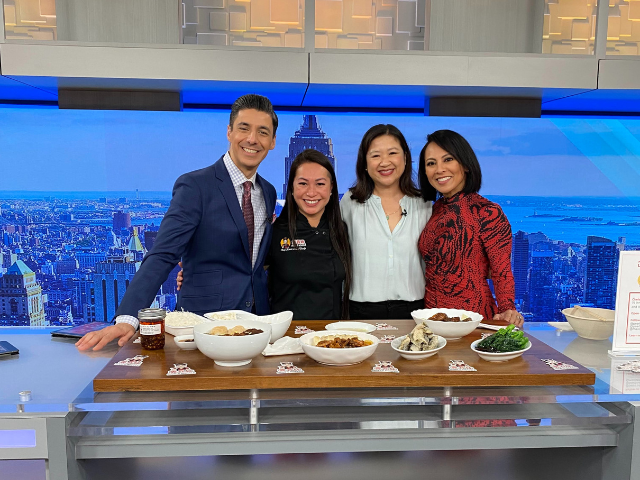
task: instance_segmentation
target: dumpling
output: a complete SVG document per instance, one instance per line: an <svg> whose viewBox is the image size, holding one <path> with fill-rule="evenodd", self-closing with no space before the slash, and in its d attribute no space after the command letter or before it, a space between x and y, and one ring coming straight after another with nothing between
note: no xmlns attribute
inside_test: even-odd
<svg viewBox="0 0 640 480"><path fill-rule="evenodd" d="M427 350L432 350L437 348L438 344L438 339L435 335L431 334L431 337L430 335L428 345L426 349Z"/></svg>
<svg viewBox="0 0 640 480"><path fill-rule="evenodd" d="M233 335L234 334L241 333L245 331L245 327L238 325L239 326L235 326L230 329L229 330L229 334Z"/></svg>
<svg viewBox="0 0 640 480"><path fill-rule="evenodd" d="M226 326L216 326L212 328L212 330L208 333L211 335L226 335L228 334L228 330Z"/></svg>
<svg viewBox="0 0 640 480"><path fill-rule="evenodd" d="M415 345L420 346L429 343L425 337L425 328L422 324L415 327L410 334L411 340Z"/></svg>
<svg viewBox="0 0 640 480"><path fill-rule="evenodd" d="M399 350L409 351L410 346L411 342L409 335L407 335L402 341L399 346Z"/></svg>

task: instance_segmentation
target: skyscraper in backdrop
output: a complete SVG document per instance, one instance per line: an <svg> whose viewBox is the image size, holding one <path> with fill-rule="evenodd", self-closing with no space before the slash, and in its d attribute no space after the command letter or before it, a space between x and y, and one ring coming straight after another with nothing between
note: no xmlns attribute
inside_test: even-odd
<svg viewBox="0 0 640 480"><path fill-rule="evenodd" d="M303 115L303 122L299 130L296 131L293 137L291 137L289 145L289 155L285 158L284 173L284 181L282 193L282 198L285 198L291 165L298 154L307 149L314 149L324 154L328 158L335 171L336 167L336 161L333 152L333 142L321 128L315 115Z"/></svg>
<svg viewBox="0 0 640 480"><path fill-rule="evenodd" d="M22 325L33 326L42 326L46 325L45 313L42 295L42 289L39 283L37 282L35 273L21 260L17 260L0 279L0 317L13 320Z"/></svg>
<svg viewBox="0 0 640 480"><path fill-rule="evenodd" d="M538 321L548 321L554 319L555 305L556 289L553 285L553 279L554 273L553 266L554 256L553 251L549 250L531 251L531 268L529 276L529 306L528 310L534 315L534 319Z"/></svg>
<svg viewBox="0 0 640 480"><path fill-rule="evenodd" d="M615 304L619 249L615 242L606 238L594 236L587 236L587 259L585 285L585 302L590 303L598 307L602 308L615 309Z"/></svg>
<svg viewBox="0 0 640 480"><path fill-rule="evenodd" d="M514 235L513 244L512 265L515 287L515 298L516 304L519 304L524 311L528 307L528 291L529 293L528 285L529 265L530 261L529 242L527 234L523 231L519 231Z"/></svg>
<svg viewBox="0 0 640 480"><path fill-rule="evenodd" d="M88 310L92 319L96 321L109 322L113 320L116 311L125 293L139 266L139 263L130 261L126 256L116 257L108 257L106 262L99 262L96 266L96 271L93 275L93 295L91 299L93 303Z"/></svg>
<svg viewBox="0 0 640 480"><path fill-rule="evenodd" d="M131 218L130 213L121 211L117 211L113 213L113 228L114 232L119 235L123 229L127 230L131 228Z"/></svg>

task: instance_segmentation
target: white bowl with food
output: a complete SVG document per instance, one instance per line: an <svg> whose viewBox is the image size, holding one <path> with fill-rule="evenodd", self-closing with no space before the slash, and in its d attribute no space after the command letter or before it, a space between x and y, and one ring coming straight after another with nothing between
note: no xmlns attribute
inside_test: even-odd
<svg viewBox="0 0 640 480"><path fill-rule="evenodd" d="M209 321L204 317L190 312L182 311L174 311L172 312L167 312L165 319L165 331L170 334L175 336L188 335L193 335L193 326Z"/></svg>
<svg viewBox="0 0 640 480"><path fill-rule="evenodd" d="M407 335L396 338L391 342L392 349L399 353L401 357L410 360L422 360L430 357L436 354L445 347L447 343L446 339L440 336L436 335L435 336L437 339L437 344L436 348L430 350L418 351L412 351L402 350L399 348L402 342L406 339Z"/></svg>
<svg viewBox="0 0 640 480"><path fill-rule="evenodd" d="M306 334L300 337L300 343L304 351L309 357L322 364L336 366L342 366L360 363L373 355L379 344L379 339L373 335L361 332L341 332L326 330ZM361 346L342 348L330 348L319 346L323 342L331 341L337 339L355 338L366 345Z"/></svg>
<svg viewBox="0 0 640 480"><path fill-rule="evenodd" d="M510 352L498 353L485 352L481 351L476 348L477 344L483 340L479 339L473 342L472 341L470 348L476 353L484 360L491 362L502 362L511 360L516 358L520 356L531 348L531 341L528 342L526 347L520 350Z"/></svg>
<svg viewBox="0 0 640 480"><path fill-rule="evenodd" d="M210 312L203 315L210 321L231 320L242 320L259 321L271 325L271 335L270 344L283 337L290 326L293 318L293 311L285 311L274 314L264 316L260 316L241 310L226 310L228 311Z"/></svg>
<svg viewBox="0 0 640 480"><path fill-rule="evenodd" d="M249 364L254 357L261 354L268 344L271 333L271 326L262 322L252 321L246 320L222 320L200 324L194 327L194 337L197 348L205 355L214 360L215 364L222 366L240 366ZM251 329L259 330L262 332L241 336L228 336L238 333L240 329L244 331Z"/></svg>
<svg viewBox="0 0 640 480"><path fill-rule="evenodd" d="M479 313L458 309L434 308L430 309L424 309L416 310L411 313L416 325L425 322L432 332L437 335L441 336L448 340L453 340L461 338L469 334L477 328L483 318ZM448 318L457 318L462 321L452 321L432 320L431 317L438 314L444 314Z"/></svg>
<svg viewBox="0 0 640 480"><path fill-rule="evenodd" d="M325 327L326 330L347 331L353 332L357 332L370 333L376 330L376 326L372 324L363 322L347 321L341 321L328 324Z"/></svg>
<svg viewBox="0 0 640 480"><path fill-rule="evenodd" d="M603 340L607 339L613 334L615 315L615 310L590 307L577 307L566 308L561 311L571 326L580 337L591 340Z"/></svg>
<svg viewBox="0 0 640 480"><path fill-rule="evenodd" d="M180 349L187 350L196 350L197 348L193 334L174 336L174 342Z"/></svg>

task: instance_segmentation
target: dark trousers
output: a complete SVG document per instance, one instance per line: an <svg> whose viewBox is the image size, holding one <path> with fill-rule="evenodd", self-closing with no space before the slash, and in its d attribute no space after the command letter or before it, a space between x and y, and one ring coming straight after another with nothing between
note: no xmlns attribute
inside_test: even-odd
<svg viewBox="0 0 640 480"><path fill-rule="evenodd" d="M412 319L411 314L412 311L424 308L424 300L420 299L421 300L411 301L392 300L380 302L361 302L349 301L350 320L382 320L405 319Z"/></svg>

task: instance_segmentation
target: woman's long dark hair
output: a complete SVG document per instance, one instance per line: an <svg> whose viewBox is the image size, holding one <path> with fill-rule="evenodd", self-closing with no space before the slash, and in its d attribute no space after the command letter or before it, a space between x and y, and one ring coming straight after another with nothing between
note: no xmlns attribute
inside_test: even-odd
<svg viewBox="0 0 640 480"><path fill-rule="evenodd" d="M351 255L350 246L346 227L342 219L339 204L338 187L334 169L327 157L317 150L307 149L300 153L294 160L290 169L284 208L288 216L288 228L292 243L295 245L296 221L299 211L298 206L293 197L294 182L298 168L305 163L315 163L323 167L330 173L332 190L329 200L325 208L326 217L328 221L331 243L342 263L346 274L343 291L342 310L342 318L347 320L349 313L348 302L352 278Z"/></svg>
<svg viewBox="0 0 640 480"><path fill-rule="evenodd" d="M427 142L420 152L418 178L422 198L426 201L432 200L434 201L441 196L437 190L430 184L425 172L426 154L426 150L429 144L434 143L444 150L460 163L465 172L465 183L462 193L476 193L480 190L482 182L482 175L480 166L476 155L472 147L464 137L455 131L447 130L439 130L432 133L427 136Z"/></svg>
<svg viewBox="0 0 640 480"><path fill-rule="evenodd" d="M364 134L358 152L356 166L356 181L350 190L352 199L362 203L369 199L373 192L374 188L374 182L367 172L367 161L366 157L372 142L377 138L384 135L389 135L397 139L404 153L406 162L405 169L399 180L399 187L403 194L410 197L420 197L420 192L413 181L413 175L411 153L409 147L405 138L398 128L390 124L380 124L372 127Z"/></svg>

